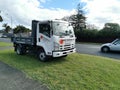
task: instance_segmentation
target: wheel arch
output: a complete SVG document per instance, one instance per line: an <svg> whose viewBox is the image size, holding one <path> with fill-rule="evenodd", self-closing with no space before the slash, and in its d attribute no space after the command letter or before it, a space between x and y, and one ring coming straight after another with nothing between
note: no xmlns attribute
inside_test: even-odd
<svg viewBox="0 0 120 90"><path fill-rule="evenodd" d="M41 50L45 51L45 54L46 52L44 48L41 46L37 46L37 52L38 54Z"/></svg>
<svg viewBox="0 0 120 90"><path fill-rule="evenodd" d="M16 51L18 47L22 47L22 45L18 43L14 43L14 51Z"/></svg>
<svg viewBox="0 0 120 90"><path fill-rule="evenodd" d="M44 48L39 46L38 48L37 46L37 56L40 61L44 62L48 60L48 56L47 56ZM43 54L44 51L45 54ZM46 56L45 57L45 58L42 57ZM43 59L42 60L42 58L43 58Z"/></svg>
<svg viewBox="0 0 120 90"><path fill-rule="evenodd" d="M100 48L102 49L101 50L103 53L103 48L108 48L108 51L110 51L110 47L108 46L104 46Z"/></svg>

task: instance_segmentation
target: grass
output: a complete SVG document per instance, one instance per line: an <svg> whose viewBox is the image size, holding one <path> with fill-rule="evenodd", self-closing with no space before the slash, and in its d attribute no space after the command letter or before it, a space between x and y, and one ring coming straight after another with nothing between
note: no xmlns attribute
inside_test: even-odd
<svg viewBox="0 0 120 90"><path fill-rule="evenodd" d="M8 46L12 46L12 43L0 42L0 47Z"/></svg>
<svg viewBox="0 0 120 90"><path fill-rule="evenodd" d="M0 60L5 63L24 72L28 77L43 83L44 84L48 86L50 90L120 90L120 61L118 60L114 60L109 58L105 58L97 56L88 55L82 54L77 54L77 53L70 55L65 58L59 58L46 62L41 62L35 57L31 55L26 55L20 56L15 54L13 50L3 50L5 51L0 51Z"/></svg>

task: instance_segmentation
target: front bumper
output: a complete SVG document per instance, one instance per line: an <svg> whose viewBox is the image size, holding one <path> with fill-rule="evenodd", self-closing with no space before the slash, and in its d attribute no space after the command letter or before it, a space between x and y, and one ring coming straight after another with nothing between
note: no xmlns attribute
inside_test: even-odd
<svg viewBox="0 0 120 90"><path fill-rule="evenodd" d="M53 51L53 57L59 57L64 56L69 54L74 53L76 52L76 48L73 49L64 51Z"/></svg>

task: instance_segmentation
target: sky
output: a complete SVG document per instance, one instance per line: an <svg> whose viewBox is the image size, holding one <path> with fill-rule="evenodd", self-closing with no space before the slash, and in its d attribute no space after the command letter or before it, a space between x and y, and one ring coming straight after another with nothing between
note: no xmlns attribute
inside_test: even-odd
<svg viewBox="0 0 120 90"><path fill-rule="evenodd" d="M93 24L99 28L101 28L103 27L105 23L111 22L112 23L116 23L120 24L120 0L0 0L0 12L1 10L0 16L1 14L4 20L1 24L0 22L0 30L1 28L3 23L6 23L11 26L14 27L17 25L23 25L29 28L31 28L31 21L35 19L35 20L39 20L58 19L62 18L65 16L69 16L74 14L76 13L75 9L76 11L77 4L82 2L85 3L85 7L87 11L86 15L85 16L87 17L87 21L85 21L89 24Z"/></svg>

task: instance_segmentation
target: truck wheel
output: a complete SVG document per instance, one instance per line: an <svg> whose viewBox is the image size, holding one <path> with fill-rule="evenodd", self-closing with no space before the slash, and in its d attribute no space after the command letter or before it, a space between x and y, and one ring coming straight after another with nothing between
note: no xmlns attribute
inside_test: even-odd
<svg viewBox="0 0 120 90"><path fill-rule="evenodd" d="M17 45L16 52L18 55L22 55L23 53L22 54L22 50L19 45L18 47Z"/></svg>
<svg viewBox="0 0 120 90"><path fill-rule="evenodd" d="M47 56L44 50L40 50L39 54L38 55L39 60L45 62L47 60Z"/></svg>

